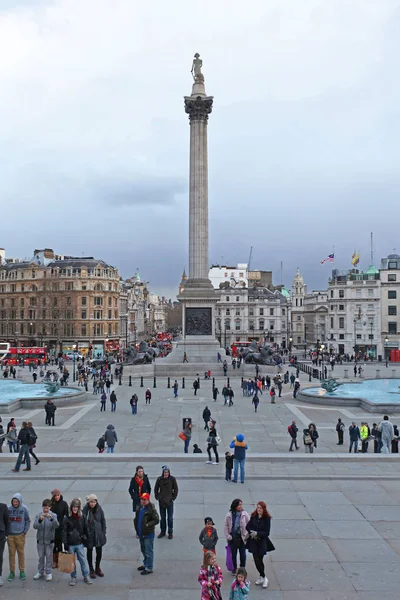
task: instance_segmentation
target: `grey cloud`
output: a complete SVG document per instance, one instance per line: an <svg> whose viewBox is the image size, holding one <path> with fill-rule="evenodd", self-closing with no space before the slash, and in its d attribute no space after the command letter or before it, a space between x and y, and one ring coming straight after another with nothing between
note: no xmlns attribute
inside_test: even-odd
<svg viewBox="0 0 400 600"><path fill-rule="evenodd" d="M94 192L95 198L107 204L111 204L114 206L125 207L143 205L147 205L170 206L176 203L176 196L185 192L187 187L185 180L176 178L156 177L137 178L130 181L117 178L109 179L96 184Z"/></svg>

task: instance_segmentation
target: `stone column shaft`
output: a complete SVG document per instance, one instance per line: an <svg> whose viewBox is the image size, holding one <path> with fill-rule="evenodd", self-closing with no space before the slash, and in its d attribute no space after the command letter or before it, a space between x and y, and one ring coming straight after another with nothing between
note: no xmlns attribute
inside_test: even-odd
<svg viewBox="0 0 400 600"><path fill-rule="evenodd" d="M209 267L208 254L208 167L207 144L207 120L193 120L190 125L190 179L189 202L189 279L208 279L208 271Z"/></svg>

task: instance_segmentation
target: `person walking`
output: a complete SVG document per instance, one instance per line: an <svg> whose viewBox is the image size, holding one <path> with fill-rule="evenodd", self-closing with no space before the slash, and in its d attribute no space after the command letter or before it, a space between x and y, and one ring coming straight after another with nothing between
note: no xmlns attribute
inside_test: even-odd
<svg viewBox="0 0 400 600"><path fill-rule="evenodd" d="M148 478L147 474L145 474L143 466L139 465L136 468L135 475L131 479L128 491L132 500L134 514L140 506L140 497L145 493L151 494L151 485Z"/></svg>
<svg viewBox="0 0 400 600"><path fill-rule="evenodd" d="M36 445L36 440L37 442L38 437L33 427L32 421L27 423L30 438L29 439L29 453L35 460L35 465L39 465L40 461L37 456L33 451ZM25 464L25 459L23 459L21 464Z"/></svg>
<svg viewBox="0 0 400 600"><path fill-rule="evenodd" d="M107 446L106 454L107 453L114 453L115 444L118 442L117 435L114 426L111 424L109 424L106 430L104 435Z"/></svg>
<svg viewBox="0 0 400 600"><path fill-rule="evenodd" d="M19 472L20 468L23 458L25 458L26 464L26 468L22 469L25 471L31 471L31 463L29 451L30 440L30 436L27 423L28 422L24 421L20 430L17 440L20 444L20 448L16 464L12 472Z"/></svg>
<svg viewBox="0 0 400 600"><path fill-rule="evenodd" d="M175 380L173 386L174 397L177 398L178 396L178 388L179 388L177 380Z"/></svg>
<svg viewBox="0 0 400 600"><path fill-rule="evenodd" d="M344 441L344 431L345 427L343 423L341 418L338 418L338 421L336 426L336 430L338 438L337 446L338 445L343 445Z"/></svg>
<svg viewBox="0 0 400 600"><path fill-rule="evenodd" d="M4 585L2 574L3 570L3 563L4 551L6 543L9 526L9 517L8 508L5 503L0 503L0 588Z"/></svg>
<svg viewBox="0 0 400 600"><path fill-rule="evenodd" d="M50 508L51 512L55 514L58 522L58 526L55 530L53 552L53 562L52 567L57 569L58 563L59 553L62 552L62 537L63 523L65 518L68 517L69 510L67 502L63 498L59 489L56 488L51 491L51 504Z"/></svg>
<svg viewBox="0 0 400 600"><path fill-rule="evenodd" d="M16 492L11 499L11 503L8 507L8 514L9 524L7 532L7 537L9 556L9 564L10 572L7 580L11 582L15 579L16 563L15 558L16 552L18 556L18 564L20 572L20 578L23 582L26 578L25 569L25 549L26 535L29 531L31 522L28 508L22 502L22 495Z"/></svg>
<svg viewBox="0 0 400 600"><path fill-rule="evenodd" d="M197 392L200 386L199 380L197 379L196 378L193 382L193 388L195 397L197 394Z"/></svg>
<svg viewBox="0 0 400 600"><path fill-rule="evenodd" d="M241 568L246 566L246 550L245 545L248 535L246 527L250 519L249 514L243 510L243 504L241 499L234 499L231 504L230 509L225 518L224 527L224 533L231 550L233 567L232 573L236 575L237 563L237 554L239 551L240 563Z"/></svg>
<svg viewBox="0 0 400 600"><path fill-rule="evenodd" d="M138 397L136 393L134 394L133 394L130 400L130 404L133 416L137 414L137 411Z"/></svg>
<svg viewBox="0 0 400 600"><path fill-rule="evenodd" d="M191 439L192 431L192 426L191 422L187 421L185 421L185 426L183 430L183 433L186 438L184 441L184 453L188 453L188 451Z"/></svg>
<svg viewBox="0 0 400 600"><path fill-rule="evenodd" d="M207 405L203 411L203 415L202 416L205 424L204 429L204 430L209 431L209 423L211 415L211 412Z"/></svg>
<svg viewBox="0 0 400 600"><path fill-rule="evenodd" d="M86 546L87 550L87 560L89 568L90 577L94 580L97 576L104 577L104 574L100 567L102 558L103 547L107 541L106 535L107 527L104 512L98 502L98 497L94 494L89 494L86 498L86 504L82 512L84 518L86 522L87 534ZM96 548L95 569L93 566L93 552Z"/></svg>
<svg viewBox="0 0 400 600"><path fill-rule="evenodd" d="M92 584L89 574L89 567L85 556L84 545L88 537L88 532L86 520L82 514L81 500L75 497L71 502L68 516L64 519L62 532L64 548L66 552L76 555L76 558L80 565L85 584ZM77 571L75 562L74 570L71 574L69 585L74 587L77 582Z"/></svg>
<svg viewBox="0 0 400 600"><path fill-rule="evenodd" d="M387 415L386 414L381 422L378 426L378 430L381 432L382 452L386 454L390 453L391 449L391 443L394 438L394 428Z"/></svg>
<svg viewBox="0 0 400 600"><path fill-rule="evenodd" d="M161 517L160 526L161 530L157 538L163 538L166 534L168 524L168 539L173 539L173 525L174 503L178 495L178 486L176 478L171 475L169 467L165 465L162 468L162 475L157 478L154 489L155 498L159 501L160 519Z"/></svg>
<svg viewBox="0 0 400 600"><path fill-rule="evenodd" d="M117 397L114 390L111 393L110 397L111 407L111 412L115 412L116 411Z"/></svg>
<svg viewBox="0 0 400 600"><path fill-rule="evenodd" d="M297 438L298 428L296 423L297 422L293 420L291 425L289 426L288 427L288 432L291 438L291 442L290 444L289 451L293 451L293 446L295 446L296 450L300 449L297 443Z"/></svg>
<svg viewBox="0 0 400 600"><path fill-rule="evenodd" d="M275 549L269 537L271 524L271 516L264 502L259 501L246 526L249 537L247 541L246 548L253 556L254 563L260 576L255 583L257 585L262 585L263 588L267 588L269 583L265 573L264 556Z"/></svg>
<svg viewBox="0 0 400 600"><path fill-rule="evenodd" d="M219 442L219 438L215 426L217 421L211 420L210 423L209 434L207 440L207 452L209 460L205 464L212 464L217 465L219 462L219 457L217 449ZM211 459L211 449L213 450L215 457L215 463Z"/></svg>
<svg viewBox="0 0 400 600"><path fill-rule="evenodd" d="M354 448L354 453L358 453L358 441L360 438L360 432L358 426L354 423L356 422L352 422L351 426L349 428L349 441L350 439L349 453L351 453L353 446Z"/></svg>
<svg viewBox="0 0 400 600"><path fill-rule="evenodd" d="M145 401L146 405L151 403L151 399L152 395L150 390L148 387L145 392Z"/></svg>
<svg viewBox="0 0 400 600"><path fill-rule="evenodd" d="M134 521L135 530L140 542L140 546L143 557L143 565L137 568L141 575L147 575L152 573L154 568L154 545L155 527L159 522L159 516L154 505L150 501L150 495L147 493L143 493L140 499L140 505L137 510Z"/></svg>
<svg viewBox="0 0 400 600"><path fill-rule="evenodd" d="M241 483L243 484L245 480L245 468L246 452L248 449L247 443L245 442L245 438L243 434L238 434L232 441L229 448L234 449L234 473L233 482L237 484L238 476L238 471L240 466L240 471Z"/></svg>
<svg viewBox="0 0 400 600"><path fill-rule="evenodd" d="M55 426L55 417L56 407L54 403L49 398L44 406L46 416L45 420L45 424L49 425Z"/></svg>
<svg viewBox="0 0 400 600"><path fill-rule="evenodd" d="M233 406L234 391L233 390L229 385L228 387L229 404L229 408L231 406Z"/></svg>
<svg viewBox="0 0 400 600"><path fill-rule="evenodd" d="M59 525L56 514L51 511L51 499L45 499L42 503L42 511L36 515L33 526L37 531L38 570L33 579L38 580L46 574L46 581L52 581L53 546L55 531Z"/></svg>
<svg viewBox="0 0 400 600"><path fill-rule="evenodd" d="M101 407L100 412L105 411L106 411L106 403L107 395L105 391L103 391L101 395L100 401L101 403Z"/></svg>
<svg viewBox="0 0 400 600"><path fill-rule="evenodd" d="M254 396L253 395L252 404L254 405L254 409L256 413L258 408L259 402L259 398L256 392Z"/></svg>

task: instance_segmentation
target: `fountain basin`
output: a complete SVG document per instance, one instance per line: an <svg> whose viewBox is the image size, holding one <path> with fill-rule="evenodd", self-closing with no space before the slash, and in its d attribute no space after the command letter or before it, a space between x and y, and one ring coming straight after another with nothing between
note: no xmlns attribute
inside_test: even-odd
<svg viewBox="0 0 400 600"><path fill-rule="evenodd" d="M43 384L31 384L12 379L13 380L0 380L0 413L10 413L19 408L42 408L48 399L56 400L57 406L69 404L73 404L76 399L84 395L84 393L80 388L66 387L62 387L54 393L49 394Z"/></svg>

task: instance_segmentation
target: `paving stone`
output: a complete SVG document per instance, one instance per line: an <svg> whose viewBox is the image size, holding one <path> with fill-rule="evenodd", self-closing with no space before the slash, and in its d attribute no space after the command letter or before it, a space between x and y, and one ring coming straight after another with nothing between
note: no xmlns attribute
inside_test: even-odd
<svg viewBox="0 0 400 600"><path fill-rule="evenodd" d="M390 543L383 540L374 540L372 544L358 539L354 540L346 539L329 539L327 542L337 558L338 562L379 562L399 562L400 558L399 554L391 547Z"/></svg>
<svg viewBox="0 0 400 600"><path fill-rule="evenodd" d="M332 539L347 539L370 540L380 539L379 535L375 529L368 522L358 521L353 522L349 521L337 521L319 520L314 522L325 538Z"/></svg>
<svg viewBox="0 0 400 600"><path fill-rule="evenodd" d="M389 563L363 562L356 563L348 562L341 563L344 571L349 578L352 584L357 591L375 591L379 593L388 591L389 592L393 591L394 587L399 584L400 578L400 564L398 561Z"/></svg>

